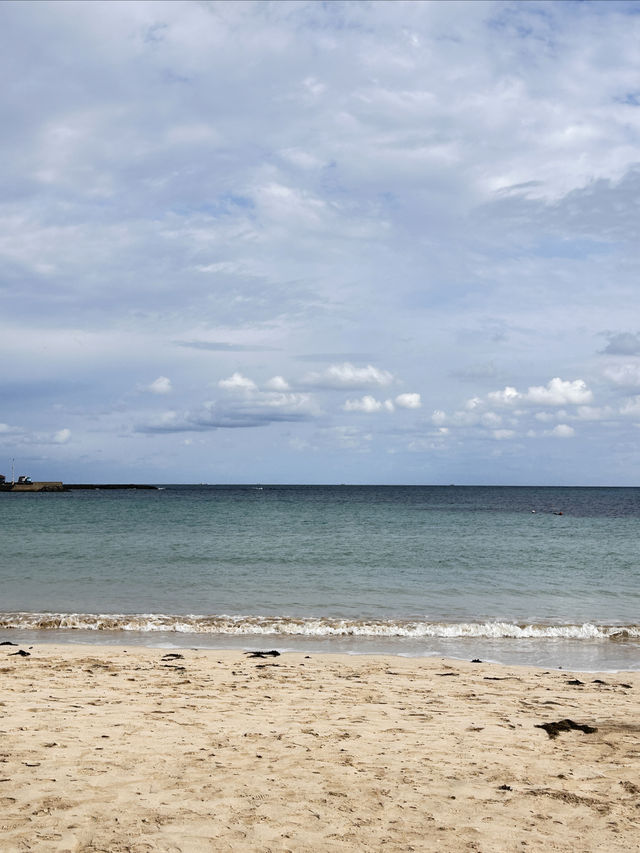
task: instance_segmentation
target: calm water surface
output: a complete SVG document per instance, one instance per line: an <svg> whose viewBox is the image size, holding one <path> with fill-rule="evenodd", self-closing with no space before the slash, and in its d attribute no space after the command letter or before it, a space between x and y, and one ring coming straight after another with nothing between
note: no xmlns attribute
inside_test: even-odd
<svg viewBox="0 0 640 853"><path fill-rule="evenodd" d="M220 647L225 645L466 657L587 669L640 669L640 565L638 539L640 528L640 489L468 487L322 487L268 486L169 486L157 491L76 491L60 494L0 494L0 639L112 642Z"/></svg>

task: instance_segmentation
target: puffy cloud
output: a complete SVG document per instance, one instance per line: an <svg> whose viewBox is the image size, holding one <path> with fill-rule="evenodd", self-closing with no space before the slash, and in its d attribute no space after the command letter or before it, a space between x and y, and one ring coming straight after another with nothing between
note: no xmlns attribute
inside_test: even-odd
<svg viewBox="0 0 640 853"><path fill-rule="evenodd" d="M490 392L486 398L493 404L504 406L510 406L516 403L522 404L551 406L587 404L593 400L593 394L582 379L570 381L555 377L549 381L546 386L530 386L525 393L518 392L516 388L508 386L501 391Z"/></svg>
<svg viewBox="0 0 640 853"><path fill-rule="evenodd" d="M239 372L234 372L231 376L218 382L218 387L231 393L223 399L204 402L199 408L187 410L181 413L171 410L151 417L137 427L137 431L151 433L197 431L228 428L258 427L278 422L291 422L307 420L318 415L321 411L311 393L298 393L290 391L288 383L281 375L274 376L267 382L265 390L260 390L254 381Z"/></svg>
<svg viewBox="0 0 640 853"><path fill-rule="evenodd" d="M604 376L617 386L626 387L636 387L640 386L640 362L632 362L623 364L613 365L607 368L603 371Z"/></svg>
<svg viewBox="0 0 640 853"><path fill-rule="evenodd" d="M145 388L152 393L160 395L169 394L172 390L172 384L170 379L164 376L160 376Z"/></svg>
<svg viewBox="0 0 640 853"><path fill-rule="evenodd" d="M107 457L129 461L142 443L122 434L122 422L145 419L144 407L166 403L161 429L206 429L274 423L274 418L313 419L318 409L312 398L295 397L277 377L295 358L314 359L311 385L345 392L326 396L335 423L357 419L341 409L344 399L370 395L381 413L388 396L401 414L419 407L395 391L418 386L438 410L430 427L482 440L459 459L469 477L491 477L491 462L481 443L499 429L526 431L539 409L550 415L540 430L589 420L584 432L595 438L598 416L585 388L549 387L546 376L583 376L592 388L590 341L604 329L622 330L637 311L638 192L638 17L630 4L546 4L541 15L536 4L404 4L400 16L392 4L223 4L221 3L40 4L37 17L26 3L5 4L2 63L5 81L0 244L7 287L0 289L0 359L12 364L10 389L0 388L3 421L39 430L43 414L60 401L73 416L49 427L71 426L77 463L96 477L96 454L86 452L93 437ZM564 458L566 474L629 476L626 462L633 402L613 411L621 426ZM125 366L136 378L167 370L181 395L180 410L166 390L121 397ZM640 354L640 334L615 331L597 339L607 345L600 365L608 368ZM265 432L256 461L287 473L287 443L297 428ZM167 476L200 478L201 458L160 453ZM229 477L246 469L246 438L228 436L223 454ZM618 367L610 383L640 389L638 372ZM206 406L189 391L212 380L224 378ZM371 468L348 472L352 477L379 477L386 429ZM330 455L319 455L308 479L329 476ZM530 476L531 461L514 459L513 478ZM25 79L29 85L29 107L11 95ZM99 407L122 406L113 420L95 417ZM394 387L392 374L373 365L388 366L410 384ZM540 378L528 378L533 352ZM243 49L250 61L237 65Z"/></svg>
<svg viewBox="0 0 640 853"><path fill-rule="evenodd" d="M594 397L583 380L566 381L556 377L549 381L546 387L542 386L531 386L524 398L528 403L557 406L562 405L580 405L590 403Z"/></svg>
<svg viewBox="0 0 640 853"><path fill-rule="evenodd" d="M421 397L419 393L408 392L410 393L403 393L395 397L395 405L401 408L412 409L417 409L421 407Z"/></svg>
<svg viewBox="0 0 640 853"><path fill-rule="evenodd" d="M387 399L383 401L377 399L371 395L365 395L359 399L351 399L346 401L343 407L344 411L370 413L384 411L393 412L396 407L403 409L416 409L421 407L421 398L419 393L410 392L397 395L395 400Z"/></svg>
<svg viewBox="0 0 640 853"><path fill-rule="evenodd" d="M56 432L53 437L53 443L58 444L65 444L69 442L71 438L71 429L65 428Z"/></svg>
<svg viewBox="0 0 640 853"><path fill-rule="evenodd" d="M278 375L268 380L265 387L271 390L278 391L288 391L290 388L289 384L282 376Z"/></svg>
<svg viewBox="0 0 640 853"><path fill-rule="evenodd" d="M572 438L575 434L575 429L569 425L563 423L555 426L550 432L551 436L562 438Z"/></svg>
<svg viewBox="0 0 640 853"><path fill-rule="evenodd" d="M330 365L325 371L308 374L305 378L305 383L314 386L331 389L362 388L376 386L387 386L393 381L393 375L388 371L379 369L370 364L365 367L357 367L348 362L341 364Z"/></svg>
<svg viewBox="0 0 640 853"><path fill-rule="evenodd" d="M538 434L531 427L535 421L545 423L562 421L543 434L563 438L575 436L575 429L563 421L567 420L598 421L611 417L614 413L610 406L598 407L587 405L593 398L593 393L582 379L570 381L555 377L544 386L529 386L526 392L519 392L514 386L507 386L502 390L487 393L484 397L476 396L467 401L464 409L448 414L442 410L435 410L431 419L434 425L442 427L446 424L449 429L457 429L462 435L476 429L476 435L489 435L498 440L510 439L519 434L532 438ZM557 407L555 411L535 410L538 405ZM489 405L501 406L503 414L487 409Z"/></svg>
<svg viewBox="0 0 640 853"><path fill-rule="evenodd" d="M487 396L491 402L497 405L510 405L521 399L522 395L513 387L507 386L501 391L490 392ZM477 398L475 398L466 405L473 404L470 408L475 408L480 401L476 402Z"/></svg>
<svg viewBox="0 0 640 853"><path fill-rule="evenodd" d="M252 399L252 405L257 408L269 409L292 413L318 414L318 410L317 406L311 394L305 393L283 392L259 392Z"/></svg>
<svg viewBox="0 0 640 853"><path fill-rule="evenodd" d="M392 400L380 401L370 395L364 395L361 399L347 400L342 408L349 412L356 412L371 413L383 411L391 412L395 409Z"/></svg>
<svg viewBox="0 0 640 853"><path fill-rule="evenodd" d="M218 384L219 387L229 391L234 391L249 392L257 390L256 384L250 379L238 372L234 372L231 377L219 381Z"/></svg>

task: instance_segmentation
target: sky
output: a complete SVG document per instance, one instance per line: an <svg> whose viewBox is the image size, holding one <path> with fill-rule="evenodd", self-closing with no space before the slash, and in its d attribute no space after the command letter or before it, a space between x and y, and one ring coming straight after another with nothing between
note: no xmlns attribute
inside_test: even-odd
<svg viewBox="0 0 640 853"><path fill-rule="evenodd" d="M640 470L640 3L636 2L153 2L37 2L5 0L0 6L0 471L30 474L34 479L73 482L639 485Z"/></svg>

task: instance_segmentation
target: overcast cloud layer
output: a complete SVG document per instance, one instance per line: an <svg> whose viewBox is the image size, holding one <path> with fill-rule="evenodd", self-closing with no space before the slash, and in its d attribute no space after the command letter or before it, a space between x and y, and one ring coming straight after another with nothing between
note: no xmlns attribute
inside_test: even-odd
<svg viewBox="0 0 640 853"><path fill-rule="evenodd" d="M243 2L4 2L0 7L2 102L0 229L0 472L9 473L11 462L35 478L73 481L637 484L640 404L640 4L633 2L472 2Z"/></svg>

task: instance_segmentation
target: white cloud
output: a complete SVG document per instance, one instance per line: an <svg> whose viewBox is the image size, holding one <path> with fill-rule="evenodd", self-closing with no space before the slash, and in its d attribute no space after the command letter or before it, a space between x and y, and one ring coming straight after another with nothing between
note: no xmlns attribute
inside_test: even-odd
<svg viewBox="0 0 640 853"><path fill-rule="evenodd" d="M558 406L563 405L580 405L590 403L594 397L583 380L566 381L556 377L549 381L546 387L542 386L530 386L524 398L527 402L534 404Z"/></svg>
<svg viewBox="0 0 640 853"><path fill-rule="evenodd" d="M365 395L361 398L347 400L343 406L343 411L370 413L384 411L393 412L396 406L402 409L416 409L421 407L421 401L420 394L410 392L401 394L396 396L395 400L387 399L383 401L377 399L371 395Z"/></svg>
<svg viewBox="0 0 640 853"><path fill-rule="evenodd" d="M258 392L252 399L253 405L259 408L272 409L279 409L290 413L299 412L303 412L307 414L316 414L318 410L312 395L307 393L279 392Z"/></svg>
<svg viewBox="0 0 640 853"><path fill-rule="evenodd" d="M640 362L634 362L617 365L613 365L607 368L603 372L604 376L617 386L628 387L636 387L640 386Z"/></svg>
<svg viewBox="0 0 640 853"><path fill-rule="evenodd" d="M265 387L271 390L278 391L288 391L290 387L288 382L281 376L277 375L268 380Z"/></svg>
<svg viewBox="0 0 640 853"><path fill-rule="evenodd" d="M152 393L162 395L170 393L172 390L172 384L170 379L164 376L160 376L145 388Z"/></svg>
<svg viewBox="0 0 640 853"><path fill-rule="evenodd" d="M225 262L221 262L202 265L196 265L193 269L203 273L224 273L229 275L233 275L242 272L243 268L241 264L235 262L227 261Z"/></svg>
<svg viewBox="0 0 640 853"><path fill-rule="evenodd" d="M65 444L69 442L71 438L71 429L65 428L56 432L53 437L53 442L57 444Z"/></svg>
<svg viewBox="0 0 640 853"><path fill-rule="evenodd" d="M449 414L442 410L435 410L431 417L432 423L437 426L448 423L452 426L461 427L469 427L474 426L481 422L482 418L479 412L459 410Z"/></svg>
<svg viewBox="0 0 640 853"><path fill-rule="evenodd" d="M620 408L620 412L623 416L640 417L640 395L631 398L627 398Z"/></svg>
<svg viewBox="0 0 640 853"><path fill-rule="evenodd" d="M508 429L497 429L493 431L493 437L498 440L503 440L511 438L515 435L515 431Z"/></svg>
<svg viewBox="0 0 640 853"><path fill-rule="evenodd" d="M349 412L356 412L371 413L383 411L391 412L395 409L392 400L380 401L370 395L366 395L359 399L347 400L342 409Z"/></svg>
<svg viewBox="0 0 640 853"><path fill-rule="evenodd" d="M254 191L260 209L274 223L295 223L296 227L304 226L316 228L322 227L325 217L328 212L326 202L307 191L274 182L258 187Z"/></svg>
<svg viewBox="0 0 640 853"><path fill-rule="evenodd" d="M484 397L476 396L467 401L464 410L459 410L449 415L442 410L434 411L430 420L437 426L457 430L461 436L480 435L487 428L493 438L499 440L509 439L520 433L530 438L536 437L537 433L532 427L536 421L544 423L563 421L540 435L567 438L575 436L575 429L564 421L568 420L597 422L610 418L616 413L610 406L597 407L585 404L593 399L593 393L582 379L568 381L555 377L544 386L530 386L526 392L522 393L512 386L507 386L502 390L487 393ZM630 414L640 413L640 405L631 400L622 408ZM490 404L500 406L507 411L502 414L485 408ZM538 405L558 407L555 411L535 411Z"/></svg>
<svg viewBox="0 0 640 853"><path fill-rule="evenodd" d="M410 392L401 394L395 397L395 403L399 408L413 409L421 408L421 394Z"/></svg>
<svg viewBox="0 0 640 853"><path fill-rule="evenodd" d="M509 406L517 402L523 404L552 406L567 405L577 405L589 403L593 400L593 395L582 379L571 381L555 377L548 382L547 386L530 386L525 393L519 393L515 387L507 386L501 391L490 392L487 396L488 400L497 405Z"/></svg>
<svg viewBox="0 0 640 853"><path fill-rule="evenodd" d="M256 384L250 379L238 372L234 372L229 378L218 381L218 386L226 390L248 392L255 391L257 388Z"/></svg>
<svg viewBox="0 0 640 853"><path fill-rule="evenodd" d="M3 110L8 116L1 160L0 251L11 293L0 318L0 360L13 366L1 390L3 422L24 424L28 442L50 443L58 421L41 434L42 413L64 401L64 423L72 429L73 470L100 477L100 458L122 460L123 467L142 457L123 424L148 420L160 402L177 410L158 417L157 431L269 425L257 435L230 434L210 444L220 476L269 476L342 477L323 445L308 466L286 465L293 438L313 445L308 422L320 413L314 388L341 391L322 394L324 427L357 420L356 411L376 435L371 466L348 470L349 478L448 476L445 464L478 482L492 477L492 430L537 431L584 423L556 469L549 455L513 457L508 477L631 478L627 449L636 439L637 402L621 399L640 390L637 271L640 120L638 91L640 18L629 3L552 4L518 3L427 3L395 4L213 4L187 0L180 3L40 4L34 17L28 4L4 3ZM401 443L382 414L396 406L395 419L418 420L420 395L397 393L416 386L435 409L426 439L446 445L435 431L450 429L457 449L438 470L385 469L384 451ZM201 477L201 455L165 453L177 443L155 437L166 478ZM29 80L29 110L10 95ZM307 387L284 378L314 369ZM135 376L138 394L121 393L125 376ZM158 368L171 375L146 384ZM201 110L215 91L215 111ZM19 443L0 428L2 443ZM196 389L209 388L208 406Z"/></svg>
<svg viewBox="0 0 640 853"><path fill-rule="evenodd" d="M521 399L521 394L513 387L507 386L501 391L490 392L487 396L492 403L505 406L510 405ZM478 404L477 402L477 398L475 398L467 404L470 408L476 408ZM469 405L470 403L474 403L474 405L470 406Z"/></svg>
<svg viewBox="0 0 640 853"><path fill-rule="evenodd" d="M357 367L350 363L330 365L325 371L308 374L305 378L306 384L327 388L356 388L374 386L387 386L393 381L393 375L388 371L379 369L370 364L365 367Z"/></svg>
<svg viewBox="0 0 640 853"><path fill-rule="evenodd" d="M565 424L558 424L551 430L550 435L561 438L572 438L575 434L575 429L569 425Z"/></svg>
<svg viewBox="0 0 640 853"><path fill-rule="evenodd" d="M304 169L315 169L322 166L322 161L316 156L304 150L291 148L280 151L280 156L287 160L297 167Z"/></svg>
<svg viewBox="0 0 640 853"><path fill-rule="evenodd" d="M176 410L167 410L159 414L155 414L149 419L144 427L140 427L138 431L165 431L169 432L174 431L181 431L184 425L187 421L186 417L182 417Z"/></svg>

